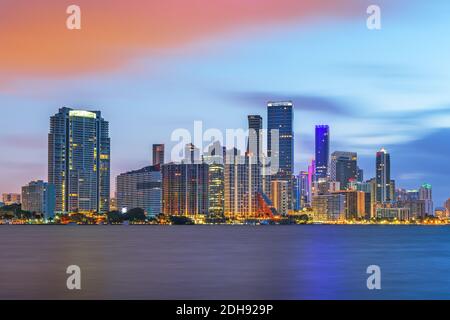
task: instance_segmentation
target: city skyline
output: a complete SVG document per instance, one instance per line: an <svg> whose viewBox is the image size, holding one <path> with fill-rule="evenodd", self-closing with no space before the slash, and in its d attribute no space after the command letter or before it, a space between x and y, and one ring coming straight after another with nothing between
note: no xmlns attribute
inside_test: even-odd
<svg viewBox="0 0 450 320"><path fill-rule="evenodd" d="M182 161L171 159L164 161L165 144L153 144L151 166L122 173L116 177L114 209L126 214L130 209L141 209L149 218L160 215L220 217L237 221L268 217L276 220L298 212L307 212L316 221L351 221L355 219L396 219L407 220L435 215L431 184L423 183L418 190L407 190L395 184L395 177L391 175L391 157L385 147L376 152L375 162L376 176L366 180L362 179L362 171L358 166L357 152L339 151L329 152L330 130L329 125L316 125L315 161L322 165L313 170L301 171L298 175L291 172L292 154L293 102L267 102L268 120L268 149L257 152L262 135L263 128L261 115L249 115L248 135L236 139L245 139L247 144L243 151L232 145L221 146L219 141L202 142L201 148L186 140ZM110 153L109 122L103 119L100 112L63 107L54 115L50 117L50 128L48 136L48 182L32 180L28 185L22 187L22 195L3 194L12 201L22 202L24 210L53 218L54 214L91 213L110 214ZM266 153L280 159L269 176L265 175L264 163L268 160ZM436 203L436 213L442 207ZM279 136L281 140L277 142L272 139Z"/></svg>
<svg viewBox="0 0 450 320"><path fill-rule="evenodd" d="M53 36L43 39L39 37L42 22L36 17L29 20L24 34L16 34L35 55L6 50L2 53L2 80L0 86L0 103L2 110L0 121L0 146L3 156L0 162L0 193L20 192L20 187L32 180L46 179L47 119L58 108L66 104L77 108L101 110L110 123L113 140L111 182L120 173L150 165L151 144L166 142L166 150L170 150L169 133L179 127L191 127L194 120L202 119L206 127L221 128L246 128L247 114L261 114L266 127L265 103L270 100L292 100L297 107L294 112L295 174L306 168L313 154L314 125L327 122L333 132L329 151L342 150L355 151L366 178L374 176L373 154L384 146L393 156L391 167L397 185L409 189L416 189L424 183L431 183L436 204L441 205L448 197L449 168L444 165L450 156L446 147L450 135L449 114L449 62L441 57L448 56L450 49L444 35L449 23L442 13L448 11L450 5L442 0L431 6L418 1L398 2L394 5L380 0L383 25L381 31L368 31L365 25L367 1L343 1L339 8L326 1L319 1L307 11L303 1L261 1L261 13L253 13L246 2L233 2L233 8L221 18L221 28L205 31L180 32L184 41L165 31L163 39L172 40L155 44L151 35L136 31L135 27L124 28L120 18L114 28L126 30L126 34L138 36L133 44L121 35L122 63L110 55L101 64L94 53L99 47L89 41L84 41L63 28L58 32L58 8L49 9L44 30L55 29ZM66 43L67 52L78 52L79 56L55 59L52 39L73 42L74 48ZM191 22L195 14L180 2L180 27ZM94 27L87 24L79 33L92 40L104 19ZM1 21L12 29L15 25L14 2L5 9L9 18ZM209 9L200 13L202 26L219 17ZM85 1L79 1L84 13L98 15L100 11ZM3 27L0 33L7 47L14 47ZM115 18L123 8L111 4L111 13ZM223 2L211 4L215 12L223 12ZM136 14L138 6L131 6L124 14ZM152 10L147 10L145 19L151 21ZM100 48L110 49L106 38ZM33 4L29 4L30 12L36 9ZM232 26L236 21L239 33ZM145 18L138 15L136 21Z"/></svg>
<svg viewBox="0 0 450 320"><path fill-rule="evenodd" d="M95 206L83 209L76 199L76 210L94 210L100 212L107 212L109 209L110 198L116 198L117 194L117 183L121 177L151 170L155 165L159 166L163 163L170 164L175 164L180 163L169 158L168 161L164 162L164 155L165 143L155 143L152 145L151 156L148 160L149 164L141 169L134 169L130 168L126 171L115 176L110 176L110 154L109 123L102 118L101 111L92 111L62 107L56 115L50 117L50 127L48 151L48 165L49 169L48 174L48 181L55 180L50 173L54 165L51 160L55 151L53 146L57 140L60 145L64 141L53 137L55 132L62 133L61 128L66 127L66 122L71 129L69 134L70 142L64 142L70 155L75 152L69 150L75 150L78 145L82 145L90 140L98 132L104 131L107 135L102 138L94 138L99 141L97 147L101 151L97 160L97 166L107 169L107 177L108 179L107 190L110 190L106 199L103 192L104 201L100 201ZM329 145L331 140L330 135L330 126L321 124L323 125L315 125L316 142L315 143L315 153L327 164L319 169L316 167L314 175L317 180L324 179L334 182L340 182L341 190L347 189L347 183L351 181L353 177L356 183L357 177L357 153L349 151L338 151L330 150ZM374 181L379 185L375 190L375 200L382 203L396 200L394 196L397 190L401 191L414 192L420 193L424 190L432 190L432 185L425 182L413 188L404 188L395 184L395 176L391 180L390 165L390 153L383 147L375 153L374 162L376 175L370 179L366 180L367 182ZM276 121L281 121L282 125L277 124L271 128L287 126L289 132L296 127L292 124L292 129L290 128L292 121L292 110L295 109L291 102L276 102L270 101L267 103L268 117L272 117ZM264 130L263 117L258 114L248 115L248 135L246 142L246 148L242 150L234 148L234 152L238 152L235 156L241 157L252 156L256 156L252 153L249 154L249 146L260 148L260 140L264 139L261 133L257 134L257 141L252 135L252 130ZM203 163L203 157L208 155L212 150L221 146L216 141L208 143L203 142L203 148L209 151L204 153L192 143L186 145L184 151L185 152L183 161L188 160L192 163L200 161ZM335 156L344 158L340 160L350 160L354 162L353 175L350 180L346 181L345 187L333 170L336 170ZM437 201L431 202L431 209L425 211L430 214L434 214L434 207L439 208L445 207L448 198L445 198L442 204ZM78 151L78 157L85 157L94 154L96 147L93 145L91 150ZM62 208L57 199L55 212L69 212ZM66 165L64 161L58 165L68 167L62 171L72 172L72 167L69 168L69 161ZM297 172L293 172L292 177L300 177L305 168ZM52 185L56 185L56 194L61 194L60 188L57 183L51 182ZM281 108L279 113L270 112L273 106ZM290 108L289 114L284 114L286 106ZM127 200L131 203L138 201L150 201L148 200L134 200ZM103 205L108 209L101 209L101 202L108 203ZM76 128L82 126L84 130L77 132ZM280 167L278 172L282 174L285 168ZM271 140L268 133L267 145L269 145ZM261 156L266 156L263 150L260 151ZM106 145L101 145L100 141L106 141ZM94 194L100 193L100 185L98 190ZM31 176L28 181L34 182ZM69 184L70 179L66 179L66 183ZM224 147L223 154L228 150ZM71 195L69 189L66 195ZM65 200L67 205L71 200ZM325 158L321 154L325 151ZM206 163L210 162L206 156ZM112 181L113 188L109 188ZM93 196L85 194L88 198ZM269 155L270 148L266 151ZM214 156L215 150L210 155ZM75 167L73 160L70 162ZM284 173L280 176L283 180ZM388 183L382 185L383 181ZM108 164L101 164L102 161ZM69 156L70 160L74 156ZM20 187L23 191L24 186ZM253 119L257 119L256 123ZM85 124L89 121L93 122ZM282 150L279 154L283 154ZM163 162L159 162L162 158ZM316 163L316 159L312 159ZM347 170L343 168L339 170ZM8 194L3 192L0 194ZM429 196L431 200L431 192ZM289 147L292 144L288 143ZM14 195L14 192L9 193ZM350 174L351 171L346 174Z"/></svg>

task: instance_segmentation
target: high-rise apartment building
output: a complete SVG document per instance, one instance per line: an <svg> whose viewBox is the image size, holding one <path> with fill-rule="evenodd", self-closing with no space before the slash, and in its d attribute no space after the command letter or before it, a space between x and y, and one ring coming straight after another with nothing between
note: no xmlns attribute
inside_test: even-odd
<svg viewBox="0 0 450 320"><path fill-rule="evenodd" d="M313 214L314 220L319 221L341 221L345 219L345 196L341 194L336 194L335 193L331 194L317 195L312 197L312 204Z"/></svg>
<svg viewBox="0 0 450 320"><path fill-rule="evenodd" d="M381 203L385 203L391 201L391 193L390 188L391 190L390 166L390 155L384 148L376 153L376 202Z"/></svg>
<svg viewBox="0 0 450 320"><path fill-rule="evenodd" d="M76 110L64 107L56 114L50 118L50 132L48 136L48 183L55 185L56 201L55 211L60 213L77 212L96 212L103 213L109 211L110 185L110 143L108 122L103 119L99 111Z"/></svg>
<svg viewBox="0 0 450 320"><path fill-rule="evenodd" d="M208 159L212 163L209 163L208 172L208 200L209 206L208 211L209 215L217 217L222 217L224 214L225 193L224 178L224 170L223 159L221 156L217 156L217 161L212 160Z"/></svg>
<svg viewBox="0 0 450 320"><path fill-rule="evenodd" d="M432 197L432 186L429 184L424 184L420 187L419 192L419 200L423 200L425 203L425 214L428 215L434 215L434 209Z"/></svg>
<svg viewBox="0 0 450 320"><path fill-rule="evenodd" d="M207 215L209 208L208 194L209 190L208 186L209 180L209 165L205 163L168 163L161 166L162 174L162 212L166 215L188 216L203 215Z"/></svg>
<svg viewBox="0 0 450 320"><path fill-rule="evenodd" d="M46 219L54 217L55 205L55 189L53 185L48 183L41 180L37 181L32 181L27 185L22 187L22 210L32 212L43 215Z"/></svg>
<svg viewBox="0 0 450 320"><path fill-rule="evenodd" d="M368 208L366 205L366 193L362 191L352 190L342 190L335 193L340 194L345 196L345 216L347 220L364 218L370 215L370 205Z"/></svg>
<svg viewBox="0 0 450 320"><path fill-rule="evenodd" d="M237 159L225 164L224 176L225 186L225 215L228 218L243 219L250 219L255 218L259 215L258 198L262 185L260 170L256 157L243 157L243 159ZM239 158L240 156L235 157Z"/></svg>
<svg viewBox="0 0 450 320"><path fill-rule="evenodd" d="M288 194L289 190L288 185L288 181L282 180L272 180L271 183L271 197L270 197L273 207L276 209L278 214L285 216L288 214L288 201L289 199Z"/></svg>
<svg viewBox="0 0 450 320"><path fill-rule="evenodd" d="M140 208L144 210L147 215L151 215L153 216L161 213L162 186L161 183L162 178L159 164L152 166L148 166L141 169L127 172L121 174L116 177L116 193L117 209L124 212L136 208Z"/></svg>

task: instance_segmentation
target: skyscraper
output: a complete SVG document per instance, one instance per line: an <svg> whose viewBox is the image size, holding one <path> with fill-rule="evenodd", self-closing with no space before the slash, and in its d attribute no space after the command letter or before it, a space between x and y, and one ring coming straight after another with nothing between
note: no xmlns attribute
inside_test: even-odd
<svg viewBox="0 0 450 320"><path fill-rule="evenodd" d="M224 182L225 189L224 193L225 197L225 216L228 218L249 219L257 217L259 212L258 203L258 195L260 192L262 185L262 181L260 173L260 168L256 161L256 157L243 157L245 159L235 159L226 163L224 173ZM243 158L241 156L237 156L234 158Z"/></svg>
<svg viewBox="0 0 450 320"><path fill-rule="evenodd" d="M376 153L376 202L383 203L391 201L390 196L391 194L390 189L391 185L390 172L390 156L388 152L383 148Z"/></svg>
<svg viewBox="0 0 450 320"><path fill-rule="evenodd" d="M300 181L299 176L293 176L292 180L293 186L292 192L293 204L293 210L296 211L300 210L301 206L301 199L300 194L301 196Z"/></svg>
<svg viewBox="0 0 450 320"><path fill-rule="evenodd" d="M340 182L340 186L342 190L347 189L348 184L350 180L356 180L357 176L357 154L354 152L350 152L336 151L331 154L330 169L330 176L332 181L336 181Z"/></svg>
<svg viewBox="0 0 450 320"><path fill-rule="evenodd" d="M425 203L425 214L428 215L434 215L433 205L432 194L432 186L429 184L424 184L420 187L419 192L419 200L423 200Z"/></svg>
<svg viewBox="0 0 450 320"><path fill-rule="evenodd" d="M153 161L153 165L163 164L164 162L164 158L165 154L164 149L164 144L153 144L152 149L153 156L152 161Z"/></svg>
<svg viewBox="0 0 450 320"><path fill-rule="evenodd" d="M162 179L159 165L149 166L140 169L120 174L116 179L116 186L117 206L118 210L129 210L135 208L140 208L144 210L147 215L156 215L161 213L161 206L162 190L161 181Z"/></svg>
<svg viewBox="0 0 450 320"><path fill-rule="evenodd" d="M26 211L38 213L43 215L46 219L50 218L54 216L55 202L55 193L54 186L45 182L41 180L36 181L32 181L27 185L22 187L22 209Z"/></svg>
<svg viewBox="0 0 450 320"><path fill-rule="evenodd" d="M216 156L212 156L206 160L209 166L208 171L208 198L209 206L208 213L213 216L218 217L223 217L224 213L224 170L223 159L221 155Z"/></svg>
<svg viewBox="0 0 450 320"><path fill-rule="evenodd" d="M260 160L262 149L262 144L261 146L262 138L262 117L259 115L249 115L248 117L249 135L247 149L247 154L257 157L258 163Z"/></svg>
<svg viewBox="0 0 450 320"><path fill-rule="evenodd" d="M56 200L55 211L60 213L77 212L96 212L103 213L109 211L110 185L110 143L108 122L101 117L100 111L75 110L70 108L62 107L59 112L50 118L50 132L48 136L48 182L55 186Z"/></svg>
<svg viewBox="0 0 450 320"><path fill-rule="evenodd" d="M198 214L207 215L209 209L208 198L209 166L205 163L184 163L180 164L172 163L161 165L162 175L162 212L167 215L188 216L194 216Z"/></svg>
<svg viewBox="0 0 450 320"><path fill-rule="evenodd" d="M271 183L271 195L270 199L271 199L273 205L277 211L277 213L284 216L287 215L288 211L288 181L282 180L272 180Z"/></svg>
<svg viewBox="0 0 450 320"><path fill-rule="evenodd" d="M450 198L448 199L447 199L444 205L446 209L447 213L447 216L450 217Z"/></svg>
<svg viewBox="0 0 450 320"><path fill-rule="evenodd" d="M267 144L268 148L268 157L274 157L278 156L279 162L279 167L278 176L290 179L292 175L293 169L294 142L293 123L293 106L292 102L268 102L268 140ZM272 130L278 130L278 135L279 139L278 144L278 151L271 138L273 134Z"/></svg>
<svg viewBox="0 0 450 320"><path fill-rule="evenodd" d="M363 218L370 215L370 210L370 205L368 209L366 205L365 195L366 196L365 192L361 191L353 190L342 190L334 193L340 194L345 196L345 215L347 220ZM369 209L368 213L365 211Z"/></svg>
<svg viewBox="0 0 450 320"><path fill-rule="evenodd" d="M329 125L316 125L315 130L315 153L316 179L327 178L328 173L329 151Z"/></svg>
<svg viewBox="0 0 450 320"><path fill-rule="evenodd" d="M311 185L309 172L303 171L301 171L298 177L299 183L299 188L300 196L299 194L300 202L300 207L303 208L310 204L311 199L310 194L311 196Z"/></svg>

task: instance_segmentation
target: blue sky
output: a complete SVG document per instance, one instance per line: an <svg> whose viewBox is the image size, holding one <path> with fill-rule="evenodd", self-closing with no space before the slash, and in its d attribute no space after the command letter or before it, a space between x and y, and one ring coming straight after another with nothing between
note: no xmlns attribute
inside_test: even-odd
<svg viewBox="0 0 450 320"><path fill-rule="evenodd" d="M382 30L370 31L366 27L365 1L361 1L361 13L348 16L334 16L328 12L312 21L296 20L266 24L262 23L222 32L179 46L139 52L118 67L105 71L93 71L60 76L41 74L24 75L0 81L0 106L2 113L0 120L0 192L19 192L20 186L34 179L47 179L47 137L49 117L62 105L100 110L110 123L112 143L112 179L121 172L141 167L149 163L151 143L165 143L170 151L170 134L177 128L192 129L194 120L202 120L204 128L246 128L246 115L260 113L266 122L266 101L290 99L295 102L295 171L304 170L313 154L314 124L329 124L331 129L331 150L356 151L366 179L374 176L375 152L383 146L391 153L392 173L399 187L416 188L423 183L432 183L436 207L441 205L450 195L450 142L450 44L448 40L450 3L443 1L400 1L394 6L381 0Z"/></svg>

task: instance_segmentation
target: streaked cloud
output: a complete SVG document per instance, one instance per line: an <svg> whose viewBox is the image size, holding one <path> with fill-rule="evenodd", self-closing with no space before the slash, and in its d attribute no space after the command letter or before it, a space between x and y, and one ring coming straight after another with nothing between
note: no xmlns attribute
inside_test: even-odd
<svg viewBox="0 0 450 320"><path fill-rule="evenodd" d="M4 50L0 50L0 70L17 74L52 74L67 75L67 73L96 72L117 68L143 53L160 54L167 50L202 40L223 36L229 32L241 33L255 27L269 27L274 24L303 20L307 21L323 15L346 16L354 14L359 7L356 0L342 0L337 2L332 0L216 0L212 1L200 0L178 0L150 1L146 0L110 1L77 0L76 4L80 6L82 19L81 30L66 30L65 21L67 17L66 8L74 1L46 0L35 1L21 0L2 0L0 14L0 39Z"/></svg>

